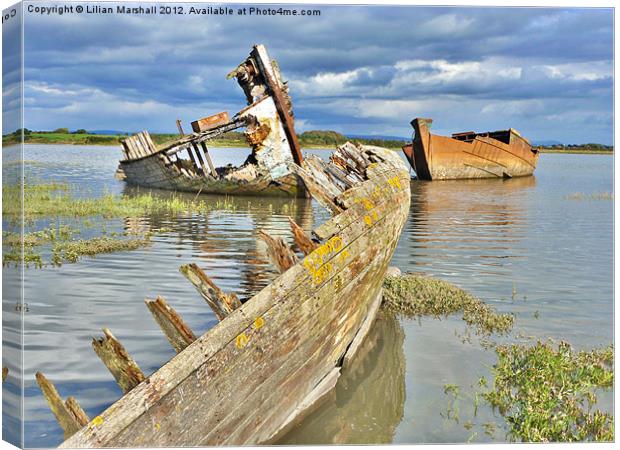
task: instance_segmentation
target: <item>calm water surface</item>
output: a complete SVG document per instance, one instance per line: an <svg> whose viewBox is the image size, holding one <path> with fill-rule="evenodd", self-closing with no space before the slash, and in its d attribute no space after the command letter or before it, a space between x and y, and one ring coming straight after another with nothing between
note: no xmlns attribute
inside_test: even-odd
<svg viewBox="0 0 620 450"><path fill-rule="evenodd" d="M405 271L421 272L447 280L473 293L501 311L516 313L515 331L504 342L529 342L533 339L563 339L580 348L608 345L613 339L613 202L609 200L575 200L566 197L574 193L590 194L613 191L613 157L602 155L566 155L542 154L535 177L509 180L425 182L412 181L412 207L392 263ZM145 249L99 256L57 268L27 269L24 294L30 310L25 316L25 383L26 447L51 447L62 442L62 434L36 384L33 374L40 369L56 384L62 396L75 395L91 418L118 399L122 393L90 347L90 339L109 326L148 375L172 357L173 351L142 303L145 297L164 296L198 334L217 324L212 312L177 269L181 264L195 262L224 289L249 298L277 276L269 266L255 230L263 228L292 242L287 216L292 216L306 231L328 219L328 213L308 200L233 198L234 208L201 215L137 217L99 222L83 234L117 231L153 231L153 245ZM496 360L493 352L483 348L475 336L469 339L461 318L456 316L441 320L378 320L353 366L344 373L334 393L282 439L289 444L350 443L412 443L506 441L504 422L482 405L474 416L473 397L478 380ZM34 179L63 181L81 186L83 195L136 192L113 178L120 151L117 147L48 146L30 145L26 146L27 174ZM241 163L248 151L241 149L213 149L215 164ZM444 393L445 384L460 385L459 422L445 416L452 397ZM602 408L612 409L612 394L601 396ZM484 433L488 422L498 423L494 433ZM215 203L223 197L201 196L205 201ZM17 398L9 393L4 399L5 405ZM468 431L462 425L469 420L474 426ZM14 305L2 304L6 315Z"/></svg>

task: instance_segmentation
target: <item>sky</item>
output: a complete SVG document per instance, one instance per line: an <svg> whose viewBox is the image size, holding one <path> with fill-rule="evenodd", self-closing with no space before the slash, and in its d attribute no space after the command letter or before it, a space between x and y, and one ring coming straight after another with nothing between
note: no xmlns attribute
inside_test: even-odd
<svg viewBox="0 0 620 450"><path fill-rule="evenodd" d="M233 114L245 106L245 98L235 80L226 80L226 74L246 57L254 43L264 43L290 85L298 132L319 129L354 135L412 136L410 121L416 117L433 118L435 134L515 128L532 141L556 140L564 143L613 142L613 10L606 9L343 6L303 5L304 9L321 9L320 17L251 16L74 14L54 15L25 14L24 106L26 128L38 130L65 127L73 129L174 132L179 117L189 130L189 122L225 110ZM236 10L251 5L230 5Z"/></svg>

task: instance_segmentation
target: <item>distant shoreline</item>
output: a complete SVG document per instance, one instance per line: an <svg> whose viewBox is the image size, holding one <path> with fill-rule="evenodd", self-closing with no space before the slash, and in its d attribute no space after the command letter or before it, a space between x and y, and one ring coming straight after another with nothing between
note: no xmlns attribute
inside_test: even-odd
<svg viewBox="0 0 620 450"><path fill-rule="evenodd" d="M121 146L121 140L126 138L126 135L103 135L83 133L56 133L50 132L40 133L32 132L26 136L25 144L54 145L78 145L101 146ZM376 145L393 150L400 151L405 142L390 140L373 139L371 143L369 139L361 139L350 138L340 135L337 142L317 142L311 137L306 140L303 132L299 137L300 146L305 149L322 150L329 150L334 149L346 141L359 142L363 144ZM564 149L545 147L535 147L542 153L589 154L598 154L613 155L615 150L598 149L583 147L564 148ZM217 139L209 142L209 147L220 148L243 147L248 146L244 139L235 136L231 138ZM178 138L180 136L173 134L150 134L157 146ZM19 140L13 135L4 135L3 140L3 146L19 144ZM328 132L309 132L315 134Z"/></svg>

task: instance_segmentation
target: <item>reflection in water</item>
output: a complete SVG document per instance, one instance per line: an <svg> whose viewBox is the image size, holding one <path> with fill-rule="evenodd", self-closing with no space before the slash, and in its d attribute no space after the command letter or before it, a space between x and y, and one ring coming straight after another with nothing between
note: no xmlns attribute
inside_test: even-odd
<svg viewBox="0 0 620 450"><path fill-rule="evenodd" d="M405 398L405 360L403 351L404 335L403 329L397 319L379 315L358 353L349 367L344 370L334 390L322 404L278 442L278 444L376 444L391 443L397 426L402 420Z"/></svg>
<svg viewBox="0 0 620 450"><path fill-rule="evenodd" d="M288 217L292 218L301 228L308 232L312 229L315 214L326 220L326 214L313 211L311 200L306 198L248 197L196 196L196 194L152 189L148 191L153 195L164 198L177 197L188 201L199 199L215 209L207 215L197 217L193 212L175 217L172 221L168 216L155 216L147 218L124 218L124 229L127 233L140 234L169 228L174 229L174 241L180 246L187 242L193 242L195 246L196 258L195 262L208 274L216 274L225 268L236 270L235 276L239 283L238 292L242 298L250 298L268 284L278 273L269 262L263 241L257 238L257 230L266 230L270 235L282 237L288 244L293 244ZM137 195L145 189L126 187L123 191L123 195ZM243 264L238 264L239 259L243 259Z"/></svg>
<svg viewBox="0 0 620 450"><path fill-rule="evenodd" d="M219 206L206 214L181 214L105 220L107 232L152 231L151 247L85 258L75 264L26 270L24 293L30 311L24 314L24 407L26 447L52 447L62 442L62 434L34 379L35 370L43 370L64 397L74 395L92 418L121 396L119 388L91 348L89 340L105 326L110 327L145 373L151 373L176 354L144 306L144 297L164 296L198 336L218 323L210 309L178 270L181 264L195 262L224 290L249 298L278 275L268 264L256 232L258 227L293 243L287 216L291 216L306 230L328 218L326 210L304 200L228 198L201 195L200 200ZM579 348L607 345L613 338L613 202L603 201L577 201L565 199L571 193L610 192L613 188L613 157L590 155L542 155L535 178L431 182L412 182L412 211L391 263L405 271L421 271L458 285L503 312L516 313L516 329L528 337L565 339ZM333 396L286 436L285 443L465 442L477 431L475 441L504 439L502 432L493 437L485 435L482 423L495 420L492 410L481 405L474 420L478 428L465 430L467 401L461 404L461 423L448 423L439 415L446 407L445 383L458 384L465 391L486 375L495 355L452 336L464 332L460 316L442 320L377 322L366 344L368 356L355 359L356 367L344 373ZM26 159L38 161L27 166L28 179L62 181L81 186L89 196L135 192L113 178L121 149L104 147L25 145ZM4 423L15 423L20 413L20 387L16 382L20 367L13 367L4 388ZM7 267L3 272L5 289L19 290L19 271ZM4 320L17 318L11 296L3 296ZM83 230L82 237L90 237L101 232L99 224ZM19 343L19 333L8 334L4 328L4 338ZM232 149L219 149L220 154L230 159ZM9 345L7 351L19 356L19 347Z"/></svg>
<svg viewBox="0 0 620 450"><path fill-rule="evenodd" d="M431 182L411 181L412 197L410 219L403 233L407 239L401 239L409 251L408 266L418 266L413 270L428 271L437 266L464 258L472 261L476 269L485 272L494 272L505 263L497 261L508 258L518 258L522 256L515 252L514 244L526 235L528 226L528 191L536 187L536 177L530 176L504 180L500 179L462 180Z"/></svg>

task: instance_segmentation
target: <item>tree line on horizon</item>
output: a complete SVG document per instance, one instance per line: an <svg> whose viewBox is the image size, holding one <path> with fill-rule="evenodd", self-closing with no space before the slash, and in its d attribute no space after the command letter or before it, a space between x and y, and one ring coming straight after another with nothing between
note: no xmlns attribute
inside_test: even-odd
<svg viewBox="0 0 620 450"><path fill-rule="evenodd" d="M25 142L32 141L55 143L61 144L63 140L76 141L85 144L118 144L124 138L133 134L128 132L111 135L99 134L93 134L85 129L79 129L72 131L67 128L63 127L50 131L35 131L25 128L16 130L12 133L3 135L3 143L18 143L23 132ZM310 130L299 134L298 138L301 146L324 147L329 148L338 146L350 141L359 142L363 144L393 148L399 148L410 143L410 141L394 139L376 138L366 138L348 137L341 133L331 130ZM605 151L613 150L614 146L595 143L585 143L583 144L567 144L537 145L536 148L543 149L560 150L583 149ZM217 141L245 145L245 138L243 132L232 131L223 134ZM159 144L178 138L180 134L172 133L151 133L154 143ZM67 136L74 136L74 138L67 139Z"/></svg>

